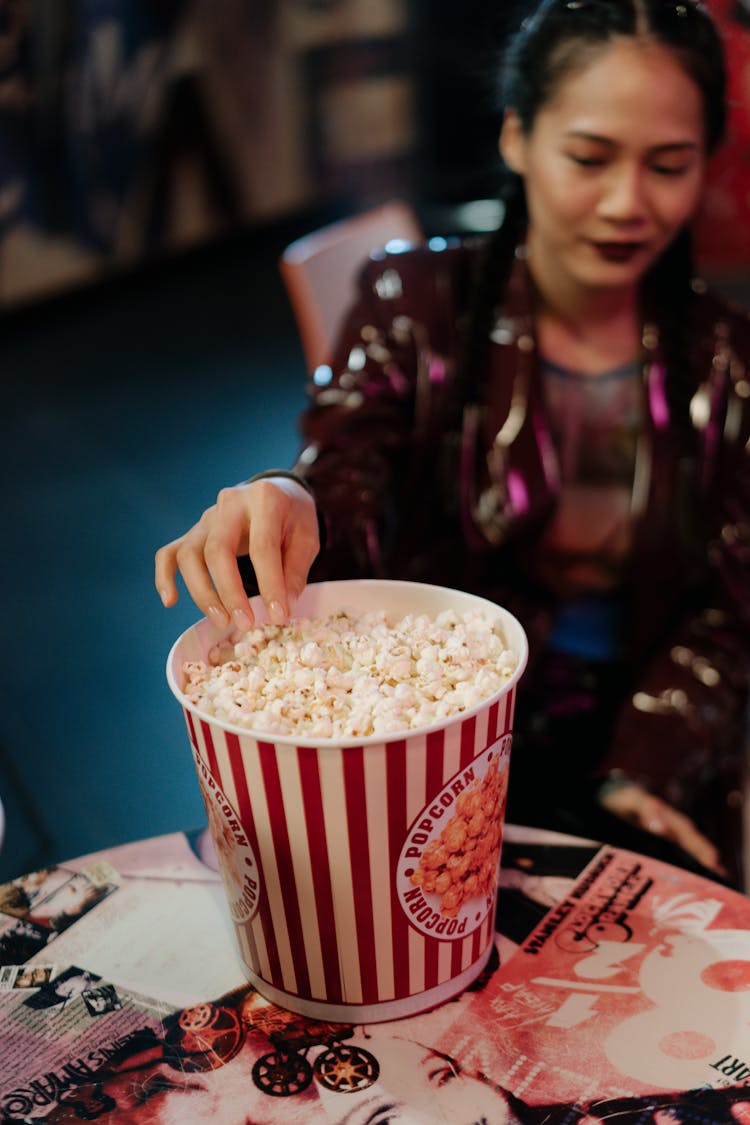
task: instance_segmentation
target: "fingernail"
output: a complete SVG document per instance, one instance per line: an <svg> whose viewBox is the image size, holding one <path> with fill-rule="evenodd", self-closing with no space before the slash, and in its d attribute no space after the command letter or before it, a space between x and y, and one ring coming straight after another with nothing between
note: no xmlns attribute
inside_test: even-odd
<svg viewBox="0 0 750 1125"><path fill-rule="evenodd" d="M664 821L658 817L653 817L648 823L648 830L655 834L662 834L665 832L666 828Z"/></svg>
<svg viewBox="0 0 750 1125"><path fill-rule="evenodd" d="M286 618L286 614L280 602L274 600L268 604L268 611L272 622L277 625L283 624Z"/></svg>
<svg viewBox="0 0 750 1125"><path fill-rule="evenodd" d="M253 627L253 623L248 614L240 608L234 610L232 615L235 623L238 628L244 631L248 631Z"/></svg>
<svg viewBox="0 0 750 1125"><path fill-rule="evenodd" d="M216 625L223 627L227 625L229 620L226 613L219 607L215 605L208 606L207 615Z"/></svg>
<svg viewBox="0 0 750 1125"><path fill-rule="evenodd" d="M167 607L169 600L169 594L167 590L163 589L159 591L159 595L163 605Z"/></svg>

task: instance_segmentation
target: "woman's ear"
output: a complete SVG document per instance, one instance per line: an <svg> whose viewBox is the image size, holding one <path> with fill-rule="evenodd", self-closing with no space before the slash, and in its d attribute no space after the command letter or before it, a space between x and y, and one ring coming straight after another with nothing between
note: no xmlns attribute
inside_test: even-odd
<svg viewBox="0 0 750 1125"><path fill-rule="evenodd" d="M499 151L508 168L519 175L524 175L526 170L526 137L518 114L513 110L507 110L504 115L499 140Z"/></svg>

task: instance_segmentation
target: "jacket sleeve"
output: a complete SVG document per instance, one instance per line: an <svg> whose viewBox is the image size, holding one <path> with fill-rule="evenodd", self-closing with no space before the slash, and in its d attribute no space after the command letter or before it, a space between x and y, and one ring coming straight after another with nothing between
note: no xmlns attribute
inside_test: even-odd
<svg viewBox="0 0 750 1125"><path fill-rule="evenodd" d="M618 719L608 753L601 766L602 776L614 770L642 783L720 834L733 833L738 847L745 770L750 636L750 389L741 355L750 366L750 328L744 317L736 320L731 348L701 391L714 401L712 420L703 430L704 468L713 458L710 483L706 487L708 529L707 578L662 642L644 661ZM735 824L717 828L723 819L735 817Z"/></svg>
<svg viewBox="0 0 750 1125"><path fill-rule="evenodd" d="M460 248L439 254L426 248L416 248L401 254L384 253L370 258L361 271L357 300L344 317L330 368L314 373L307 389L311 402L299 421L304 445L295 467L314 492L324 530L325 547L314 567L314 578L357 577L385 574L390 540L408 488L419 443L432 425L439 402L446 360L455 347L456 319L454 273L462 258Z"/></svg>

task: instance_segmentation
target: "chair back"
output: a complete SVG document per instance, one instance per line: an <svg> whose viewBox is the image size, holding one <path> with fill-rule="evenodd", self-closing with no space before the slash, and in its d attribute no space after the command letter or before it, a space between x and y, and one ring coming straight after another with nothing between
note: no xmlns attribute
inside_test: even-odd
<svg viewBox="0 0 750 1125"><path fill-rule="evenodd" d="M329 362L336 332L343 315L354 299L357 273L369 254L395 240L417 243L423 241L424 235L415 211L406 202L395 200L354 216L327 225L296 240L287 247L280 259L279 266L297 322L306 363L311 372L321 365Z"/></svg>

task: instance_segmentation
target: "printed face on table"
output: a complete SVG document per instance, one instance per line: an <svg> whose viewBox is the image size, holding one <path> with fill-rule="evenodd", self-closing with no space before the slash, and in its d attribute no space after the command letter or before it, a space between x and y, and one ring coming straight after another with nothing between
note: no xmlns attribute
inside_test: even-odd
<svg viewBox="0 0 750 1125"><path fill-rule="evenodd" d="M19 973L15 980L14 987L18 989L31 988L36 988L48 983L52 970L50 966L32 966Z"/></svg>
<svg viewBox="0 0 750 1125"><path fill-rule="evenodd" d="M507 164L524 178L530 219L527 250L536 281L564 293L572 288L631 290L694 214L700 200L706 170L702 93L669 50L658 45L623 39L593 55L590 61L563 79L550 101L539 110L530 134L525 134L516 115L508 114L501 137L501 150Z"/></svg>
<svg viewBox="0 0 750 1125"><path fill-rule="evenodd" d="M326 1111L327 1120L338 1125L440 1125L449 1121L455 1125L513 1125L517 1120L510 1110L503 1092L471 1073L464 1073L456 1060L441 1052L406 1038L394 1038L371 1028L372 1033L352 1041L375 1056L380 1068L378 1079L372 1086L357 1092L342 1094L320 1088L318 1092Z"/></svg>

